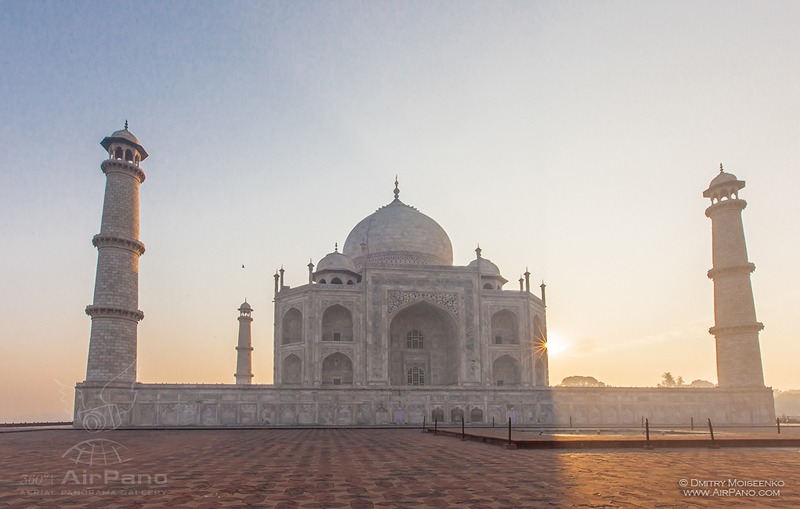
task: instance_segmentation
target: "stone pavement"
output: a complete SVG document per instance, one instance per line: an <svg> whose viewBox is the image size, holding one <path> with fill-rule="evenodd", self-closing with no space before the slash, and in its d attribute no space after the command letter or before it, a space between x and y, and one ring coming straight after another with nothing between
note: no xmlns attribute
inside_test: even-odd
<svg viewBox="0 0 800 509"><path fill-rule="evenodd" d="M96 433L68 430L0 433L0 507L143 508L167 507L184 508L248 507L309 508L523 508L556 507L604 508L629 507L800 507L800 448L758 449L595 450L588 452L545 450L513 450L424 433L413 429L267 429L259 430L143 430Z"/></svg>

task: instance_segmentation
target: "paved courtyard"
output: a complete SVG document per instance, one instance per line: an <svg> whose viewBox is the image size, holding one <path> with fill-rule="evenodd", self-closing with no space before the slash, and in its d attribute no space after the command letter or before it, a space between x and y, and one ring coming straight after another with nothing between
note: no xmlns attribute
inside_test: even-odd
<svg viewBox="0 0 800 509"><path fill-rule="evenodd" d="M412 508L445 507L491 508L560 507L601 508L632 507L800 507L800 448L608 450L577 452L542 450L513 450L424 433L417 430L267 429L263 430L119 431L93 434L69 430L2 433L0 439L0 507L143 508L158 507L193 508L240 507L319 508Z"/></svg>

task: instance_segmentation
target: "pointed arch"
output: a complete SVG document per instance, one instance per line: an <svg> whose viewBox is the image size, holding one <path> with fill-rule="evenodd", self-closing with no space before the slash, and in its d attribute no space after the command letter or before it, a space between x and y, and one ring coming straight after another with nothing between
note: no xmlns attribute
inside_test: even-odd
<svg viewBox="0 0 800 509"><path fill-rule="evenodd" d="M506 308L493 314L491 319L492 341L493 344L519 344L519 320L516 314Z"/></svg>
<svg viewBox="0 0 800 509"><path fill-rule="evenodd" d="M322 385L353 385L353 369L352 360L346 355L340 352L329 355L322 361L322 370L321 375Z"/></svg>
<svg viewBox="0 0 800 509"><path fill-rule="evenodd" d="M475 407L470 411L470 422L477 423L475 422L479 423L483 422L483 411L481 408Z"/></svg>
<svg viewBox="0 0 800 509"><path fill-rule="evenodd" d="M296 308L290 308L284 315L282 321L282 344L286 344L299 343L303 342L303 320L302 313Z"/></svg>
<svg viewBox="0 0 800 509"><path fill-rule="evenodd" d="M351 311L342 305L336 304L324 309L322 320L322 341L353 341L353 320Z"/></svg>
<svg viewBox="0 0 800 509"><path fill-rule="evenodd" d="M284 384L302 384L302 361L296 354L290 354L283 360L281 374L281 382Z"/></svg>
<svg viewBox="0 0 800 509"><path fill-rule="evenodd" d="M402 308L395 313L389 325L389 346L390 384L395 385L408 385L408 370L415 366L425 371L425 385L453 385L458 383L460 359L457 334L457 325L451 314L442 308L424 300L419 300L408 306Z"/></svg>
<svg viewBox="0 0 800 509"><path fill-rule="evenodd" d="M519 361L509 355L503 355L494 361L492 369L494 385L503 386L509 386L520 385L521 381L520 373L521 373Z"/></svg>

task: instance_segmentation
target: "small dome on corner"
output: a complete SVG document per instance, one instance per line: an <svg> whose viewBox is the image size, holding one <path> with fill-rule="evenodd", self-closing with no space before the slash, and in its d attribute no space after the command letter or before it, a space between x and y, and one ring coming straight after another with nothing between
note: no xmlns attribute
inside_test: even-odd
<svg viewBox="0 0 800 509"><path fill-rule="evenodd" d="M327 271L345 271L354 273L358 272L352 260L347 256L337 251L328 254L319 261L316 268L316 272Z"/></svg>
<svg viewBox="0 0 800 509"><path fill-rule="evenodd" d="M239 308L239 310L247 310L252 311L252 308L245 300L244 304L243 302Z"/></svg>
<svg viewBox="0 0 800 509"><path fill-rule="evenodd" d="M500 271L496 264L495 264L488 259L480 257L476 259L469 263L467 267L473 269L478 269L479 273L483 275L494 276L501 276Z"/></svg>

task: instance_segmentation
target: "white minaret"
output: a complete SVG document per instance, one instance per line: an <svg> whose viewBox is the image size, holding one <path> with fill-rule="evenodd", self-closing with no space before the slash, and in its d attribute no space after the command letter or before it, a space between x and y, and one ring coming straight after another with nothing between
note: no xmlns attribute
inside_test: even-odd
<svg viewBox="0 0 800 509"><path fill-rule="evenodd" d="M252 362L251 358L253 349L251 339L251 324L253 320L251 316L252 309L250 305L245 301L238 310L241 314L238 318L239 322L239 332L237 349L237 370L235 374L236 384L251 384L253 375L252 372Z"/></svg>
<svg viewBox="0 0 800 509"><path fill-rule="evenodd" d="M138 322L145 316L138 308L138 260L146 249L139 239L139 186L145 179L145 175L139 165L148 155L135 136L129 131L126 120L125 129L117 131L102 140L101 144L108 153L108 158L100 166L106 177L106 185L100 233L93 237L92 242L98 251L98 258L93 302L85 310L92 320L88 357L86 381L132 383L136 381L137 337Z"/></svg>
<svg viewBox="0 0 800 509"><path fill-rule="evenodd" d="M704 212L712 221L713 268L708 272L708 277L713 280L715 324L709 331L716 339L718 381L719 387L763 387L764 383L758 333L765 327L756 318L750 275L756 266L748 261L741 213L747 203L738 197L738 192L745 187L745 181L740 181L734 175L724 172L720 164L720 173L711 182L708 189L703 192L703 196L710 199L712 204Z"/></svg>

